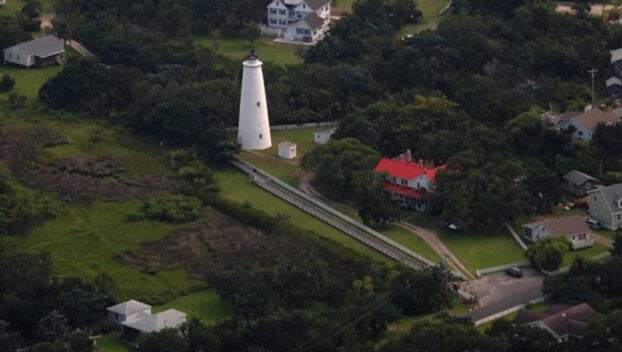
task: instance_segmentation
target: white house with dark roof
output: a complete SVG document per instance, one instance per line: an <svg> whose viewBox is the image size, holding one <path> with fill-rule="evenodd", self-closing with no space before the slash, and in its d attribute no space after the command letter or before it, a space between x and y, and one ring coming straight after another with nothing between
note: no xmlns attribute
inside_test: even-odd
<svg viewBox="0 0 622 352"><path fill-rule="evenodd" d="M588 192L588 199L589 207L588 209L589 217L594 220L599 222L602 226L611 230L616 230L622 226L622 183L620 183L605 187L597 188Z"/></svg>
<svg viewBox="0 0 622 352"><path fill-rule="evenodd" d="M64 42L53 35L47 35L47 36L22 43L16 45L8 48L3 49L3 58L5 63L10 63L23 66L28 68L33 66L42 67L57 64L64 64Z"/></svg>
<svg viewBox="0 0 622 352"><path fill-rule="evenodd" d="M306 42L313 43L322 39L327 31L330 22L331 0L273 0L267 7L267 27L272 28L280 29L278 36L290 42Z"/></svg>
<svg viewBox="0 0 622 352"><path fill-rule="evenodd" d="M584 216L576 215L574 216L566 216L544 219L539 221L528 223L523 225L523 237L527 240L533 242L552 236L557 237L566 237L570 242L573 250L576 250L593 246L594 242L591 235L591 231L587 225Z"/></svg>

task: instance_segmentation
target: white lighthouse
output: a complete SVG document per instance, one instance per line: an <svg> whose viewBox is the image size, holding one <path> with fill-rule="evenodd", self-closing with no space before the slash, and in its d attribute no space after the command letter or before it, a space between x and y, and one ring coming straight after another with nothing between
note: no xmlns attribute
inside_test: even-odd
<svg viewBox="0 0 622 352"><path fill-rule="evenodd" d="M243 150L263 150L271 147L271 139L268 112L262 70L262 64L255 52L251 49L251 53L243 63L243 71L239 114L238 135L238 142Z"/></svg>

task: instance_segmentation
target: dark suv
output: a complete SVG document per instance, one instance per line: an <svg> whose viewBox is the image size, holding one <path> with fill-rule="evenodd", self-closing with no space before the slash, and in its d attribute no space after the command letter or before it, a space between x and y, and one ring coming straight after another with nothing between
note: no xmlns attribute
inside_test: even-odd
<svg viewBox="0 0 622 352"><path fill-rule="evenodd" d="M522 277L523 274L521 269L514 267L510 267L505 270L506 274L510 276L518 278Z"/></svg>

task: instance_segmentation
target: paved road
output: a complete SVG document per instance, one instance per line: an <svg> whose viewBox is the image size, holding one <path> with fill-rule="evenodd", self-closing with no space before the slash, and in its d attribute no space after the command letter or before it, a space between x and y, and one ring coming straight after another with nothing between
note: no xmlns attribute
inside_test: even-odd
<svg viewBox="0 0 622 352"><path fill-rule="evenodd" d="M476 321L538 298L542 297L543 276L532 269L527 268L523 268L523 278L514 278L507 275L503 272L487 275L482 278L468 281L461 284L461 288L465 291L476 295L479 299L479 307L466 314L466 316Z"/></svg>

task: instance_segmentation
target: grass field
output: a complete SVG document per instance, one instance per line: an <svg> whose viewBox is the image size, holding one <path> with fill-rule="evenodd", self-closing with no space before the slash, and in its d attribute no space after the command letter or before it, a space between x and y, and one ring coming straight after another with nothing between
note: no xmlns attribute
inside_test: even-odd
<svg viewBox="0 0 622 352"><path fill-rule="evenodd" d="M165 271L151 275L144 273L117 260L116 256L136 247L143 241L158 239L171 231L175 226L163 223L146 221L128 222L125 218L127 214L134 211L139 205L139 201L131 201L125 203L96 201L89 206L75 205L67 209L64 213L36 228L26 237L5 237L5 241L16 245L17 249L29 251L49 251L54 265L54 275L78 275L91 279L101 272L107 272L117 283L116 297L120 300L132 298L149 302L167 300L190 291L194 287L202 284L202 280L190 279L183 270Z"/></svg>
<svg viewBox="0 0 622 352"><path fill-rule="evenodd" d="M311 230L323 237L329 238L374 259L382 261L390 265L396 264L395 262L328 225L298 209L293 207L287 203L255 186L249 183L247 176L233 169L224 169L216 171L215 175L222 191L221 194L224 198L241 203L248 202L256 209L260 209L271 215L281 214L289 216L292 223L302 228Z"/></svg>
<svg viewBox="0 0 622 352"><path fill-rule="evenodd" d="M406 247L430 260L435 263L440 263L442 259L438 254L419 237L409 231L394 225L389 225L387 229L381 229L379 230L382 234Z"/></svg>
<svg viewBox="0 0 622 352"><path fill-rule="evenodd" d="M443 242L460 260L472 273L478 269L525 261L526 259L522 250L514 241L510 234L501 230L497 233L483 232L456 232L442 231L440 235Z"/></svg>
<svg viewBox="0 0 622 352"><path fill-rule="evenodd" d="M7 0L6 6L0 8L0 16L15 16L16 12L20 11L26 2L27 1L21 0ZM57 2L54 0L38 0L42 5L42 13L49 12L53 10L54 4Z"/></svg>
<svg viewBox="0 0 622 352"><path fill-rule="evenodd" d="M120 333L113 333L103 336L97 340L97 352L126 352L130 351L129 346L123 343L120 339Z"/></svg>
<svg viewBox="0 0 622 352"><path fill-rule="evenodd" d="M188 313L189 317L194 317L198 319L204 324L210 326L227 319L233 315L233 309L227 302L222 301L215 290L207 290L198 292L178 298L166 304L152 308L153 313L160 312L169 309L176 309Z"/></svg>
<svg viewBox="0 0 622 352"><path fill-rule="evenodd" d="M220 36L210 35L204 36L194 36L194 42L196 45L212 49L233 60L242 62L247 56L251 49L254 48L258 54L261 61L281 65L302 63L302 59L296 55L296 51L301 49L296 45L281 44L273 42L273 38L265 37L261 37L255 40L252 44L248 39L241 36L227 35Z"/></svg>

